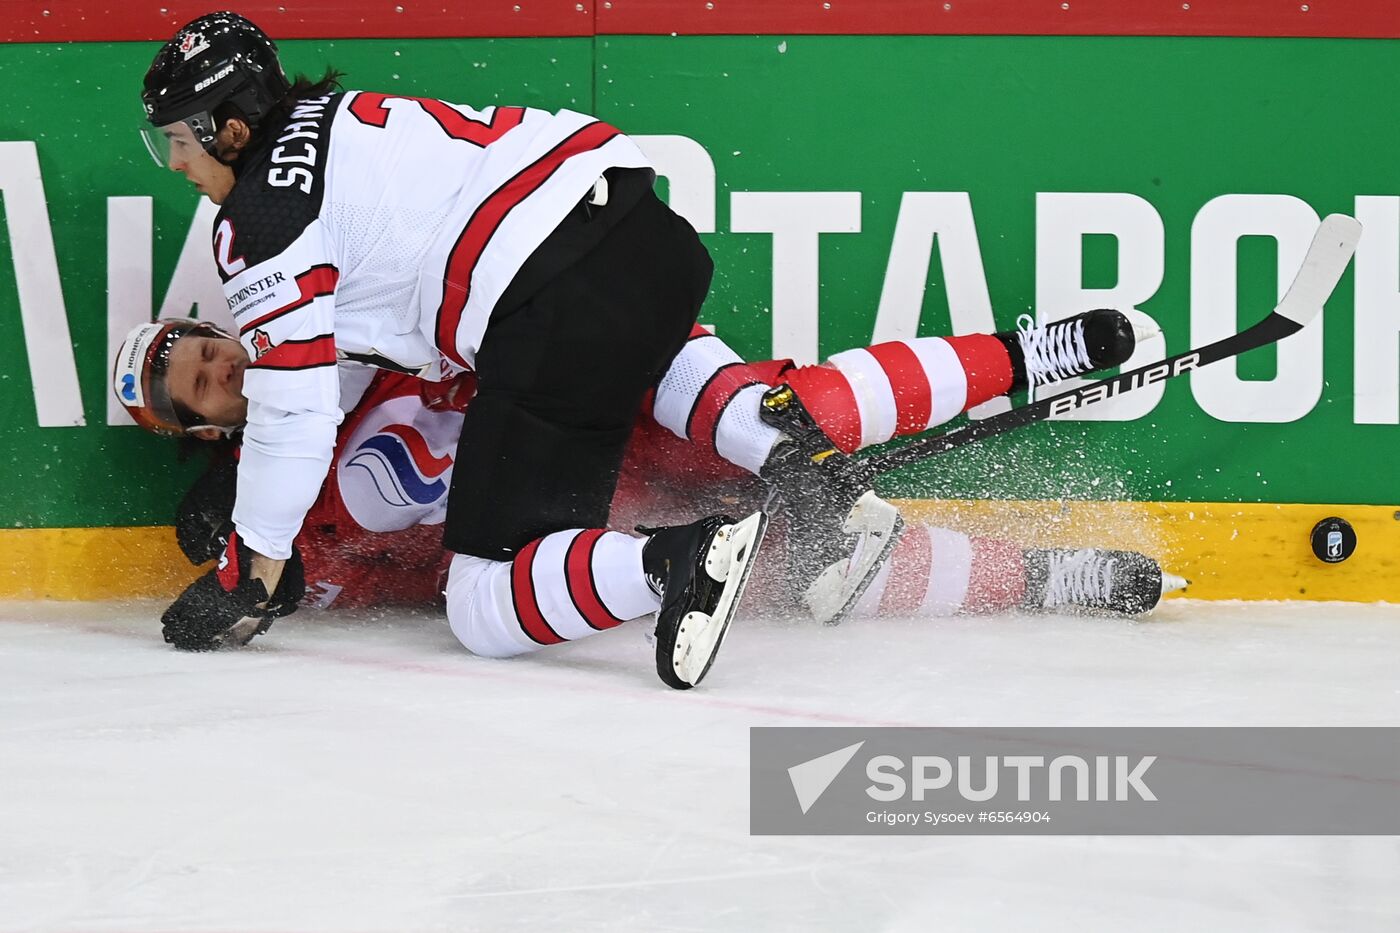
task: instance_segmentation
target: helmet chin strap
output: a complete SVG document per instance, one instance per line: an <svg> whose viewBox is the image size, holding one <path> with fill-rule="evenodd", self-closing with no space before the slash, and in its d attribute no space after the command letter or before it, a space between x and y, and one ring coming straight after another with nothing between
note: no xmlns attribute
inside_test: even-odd
<svg viewBox="0 0 1400 933"><path fill-rule="evenodd" d="M207 423L184 429L184 433L188 436L198 431L209 430L213 430L218 432L222 438L227 438L243 430L246 425L230 426L218 425Z"/></svg>
<svg viewBox="0 0 1400 933"><path fill-rule="evenodd" d="M222 165L233 170L236 179L240 177L243 170L250 162L249 155L260 147L261 140L258 132L244 121L244 125L248 127L248 135L245 143L241 148L232 141L221 144L220 139L223 129L217 131L211 145L205 149L210 156ZM224 128L231 122L232 117L229 121L225 121Z"/></svg>

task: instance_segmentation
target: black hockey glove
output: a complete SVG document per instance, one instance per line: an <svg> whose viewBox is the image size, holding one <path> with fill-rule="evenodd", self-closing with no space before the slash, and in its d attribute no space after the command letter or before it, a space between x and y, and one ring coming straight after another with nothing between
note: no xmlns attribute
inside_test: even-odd
<svg viewBox="0 0 1400 933"><path fill-rule="evenodd" d="M268 629L274 620L294 612L305 591L304 569L298 551L294 548L290 559L286 562L275 592L269 601L264 583L249 576L253 553L231 529L220 541L223 548L218 566L194 581L162 615L164 641L182 650L201 651L244 644ZM267 608L257 608L266 600Z"/></svg>
<svg viewBox="0 0 1400 933"><path fill-rule="evenodd" d="M179 504L175 519L175 531L179 547L191 563L198 565L213 559L222 551L232 530L232 513L236 494L237 462L232 456L222 455L217 457L202 476L192 485Z"/></svg>

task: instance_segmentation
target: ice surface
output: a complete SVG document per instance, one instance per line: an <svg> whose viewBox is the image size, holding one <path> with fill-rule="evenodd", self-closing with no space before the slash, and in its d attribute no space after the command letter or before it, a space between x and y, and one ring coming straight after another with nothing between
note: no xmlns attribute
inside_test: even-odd
<svg viewBox="0 0 1400 933"><path fill-rule="evenodd" d="M1400 930L1400 840L1380 837L1045 837L781 838L748 836L747 749L749 726L794 724L1025 725L1400 725L1400 607L1307 604L1229 605L1176 600L1142 624L1058 618L854 621L833 630L741 618L704 686L685 694L661 686L639 625L513 662L471 658L437 619L409 614L329 620L306 612L281 622L244 652L179 654L159 642L156 604L0 604L0 929L7 931L374 931L1147 930Z"/></svg>

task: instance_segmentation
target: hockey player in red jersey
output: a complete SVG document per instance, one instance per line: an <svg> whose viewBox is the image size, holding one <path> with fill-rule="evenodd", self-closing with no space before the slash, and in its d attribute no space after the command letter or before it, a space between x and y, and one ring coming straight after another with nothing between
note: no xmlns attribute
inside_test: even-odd
<svg viewBox="0 0 1400 933"><path fill-rule="evenodd" d="M296 543L306 566L308 592L303 604L314 607L395 604L429 605L439 601L450 557L441 550L439 534L456 437L476 387L471 373L447 383L428 383L398 374L343 367L342 401L353 406L340 428L334 463ZM1040 549L930 526L908 527L854 609L854 615L934 616L972 612L1091 609L1133 614L1151 610L1162 592L1180 585L1143 554L1096 549ZM757 398L738 399L734 386L789 384L803 387L830 434L854 428L852 447L864 446L859 429L864 420L851 400L862 361L924 353L941 360L933 370L912 369L889 384L890 422L898 434L917 433L933 391L974 406L1016 382L1025 365L1014 363L1004 341L983 336L893 342L839 354L822 366L796 367L786 360L740 363L719 339L697 328L683 355L696 370L712 369L678 409L693 433L722 438L753 413ZM612 510L617 524L664 521L705 501L731 506L735 499L762 499L764 490L752 473L732 465L712 450L695 449L658 422L655 398L635 427ZM232 458L220 458L183 498L175 527L182 550L197 564L217 556L229 530L236 467ZM792 612L792 595L771 584L791 578L793 553L780 548L769 551L760 605L765 612ZM453 627L466 645L481 654L517 653L524 631ZM678 372L663 379L662 404L676 404L675 385L686 383ZM934 420L943 421L961 411L956 400L942 407ZM206 426L194 432L214 439L221 434ZM1016 334L1015 347L1036 341ZM724 422L724 433L704 426ZM955 352L941 357L940 344Z"/></svg>
<svg viewBox="0 0 1400 933"><path fill-rule="evenodd" d="M147 137L154 155L221 206L212 245L239 334L234 349L213 334L153 325L133 332L117 361L113 388L142 423L174 433L228 426L220 396L241 396L247 414L233 523L220 569L193 584L163 616L168 637L186 648L245 641L267 626L298 588L293 542L328 473L343 412L336 362L352 362L442 382L472 370L480 390L462 423L447 500L444 542L453 553L446 607L455 631L524 633L495 653L516 653L587 633L616 619L658 614L657 674L673 688L692 687L707 671L730 620L763 528L761 514L739 523L721 514L635 536L605 530L624 446L643 395L676 366L710 281L710 261L693 230L656 198L647 161L626 136L588 116L511 107L484 108L286 81L269 38L235 14L211 14L188 25L161 49L146 79ZM838 616L873 578L898 519L870 490L870 478L837 455L801 405L764 405L751 416L717 417L710 438L695 438L696 416L681 424L660 413L663 400L696 394L684 380L657 388L658 420L763 477L789 496L835 505L809 532L818 560L803 572L827 583L818 614ZM1025 364L1068 375L1120 363L1132 346L1114 319L1053 324ZM906 358L879 361L915 373Z"/></svg>

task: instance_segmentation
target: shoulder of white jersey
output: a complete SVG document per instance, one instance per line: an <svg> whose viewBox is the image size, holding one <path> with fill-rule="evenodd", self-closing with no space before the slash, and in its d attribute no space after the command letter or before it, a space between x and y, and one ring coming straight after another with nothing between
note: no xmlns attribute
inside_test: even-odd
<svg viewBox="0 0 1400 933"><path fill-rule="evenodd" d="M217 215L213 229L213 245L219 273L225 283L244 270L271 259L287 249L320 214L325 190L325 177L332 126L343 94L338 93L299 101L289 121L257 155L252 163L239 171L239 179Z"/></svg>

